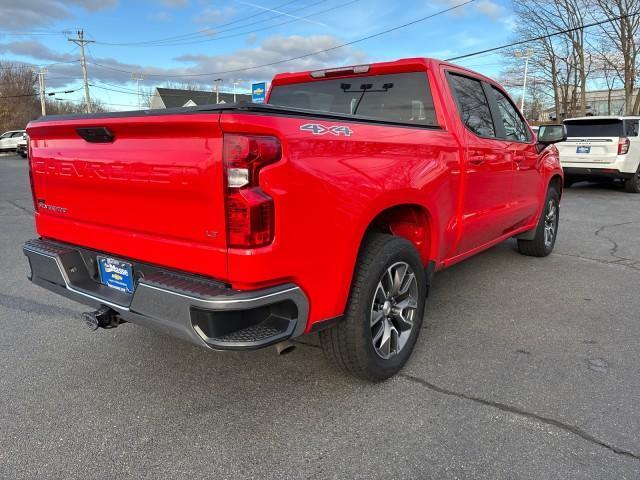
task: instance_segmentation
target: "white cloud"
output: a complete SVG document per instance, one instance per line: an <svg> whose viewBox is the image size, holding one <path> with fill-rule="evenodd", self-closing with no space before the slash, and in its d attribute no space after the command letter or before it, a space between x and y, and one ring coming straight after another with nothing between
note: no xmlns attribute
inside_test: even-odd
<svg viewBox="0 0 640 480"><path fill-rule="evenodd" d="M232 16L235 11L231 8L220 8L206 7L201 11L197 14L193 16L194 23L203 24L214 24L222 22L226 20Z"/></svg>
<svg viewBox="0 0 640 480"><path fill-rule="evenodd" d="M65 2L58 0L10 0L2 2L4 3L0 9L0 23L2 29L11 30L38 27L44 25L49 25L54 22L73 17L72 7L77 6L89 11L95 11L114 6L118 3L118 0L68 0Z"/></svg>
<svg viewBox="0 0 640 480"><path fill-rule="evenodd" d="M65 62L75 60L78 55L62 54L54 51L38 41L30 40L25 41L18 41L2 44L0 44L0 54L10 53L14 55L29 57L39 60L58 62Z"/></svg>
<svg viewBox="0 0 640 480"><path fill-rule="evenodd" d="M264 67L262 65L304 55L341 44L343 40L330 35L304 36L274 36L253 47L247 47L228 54L218 55L185 55L172 59L186 66L175 68L151 67L138 64L125 63L112 58L95 58L88 65L90 79L123 84L130 82L132 72L140 72L145 78L145 85L157 85L167 82L187 82L209 85L213 78L220 77L228 83L234 80L239 81L246 85L255 80L269 80L277 73L284 71L304 71L350 64L358 64L367 62L367 57L363 52L347 47L292 61ZM53 51L38 41L0 43L0 54L7 53L31 58L36 63L77 61L77 54L63 54ZM49 66L50 78L47 82L49 86L57 86L66 85L80 79L81 72L79 63ZM231 70L241 70L228 73L221 73ZM205 72L210 75L197 75Z"/></svg>
<svg viewBox="0 0 640 480"><path fill-rule="evenodd" d="M488 17L494 20L499 20L504 15L506 10L505 7L494 1L490 0L480 0L479 2L475 2L461 7L451 11L450 14L456 16L465 16L471 11ZM464 0L433 0L428 2L429 6L437 5L439 9L450 8L463 4Z"/></svg>
<svg viewBox="0 0 640 480"><path fill-rule="evenodd" d="M482 0L474 5L476 10L482 14L487 16L493 19L499 19L504 15L505 11L504 7L490 0Z"/></svg>
<svg viewBox="0 0 640 480"><path fill-rule="evenodd" d="M157 11L150 13L147 17L148 19L159 22L167 22L171 20L171 15L168 13L164 11Z"/></svg>
<svg viewBox="0 0 640 480"><path fill-rule="evenodd" d="M189 0L160 0L162 1L160 2L166 6L174 8L183 8L189 5Z"/></svg>

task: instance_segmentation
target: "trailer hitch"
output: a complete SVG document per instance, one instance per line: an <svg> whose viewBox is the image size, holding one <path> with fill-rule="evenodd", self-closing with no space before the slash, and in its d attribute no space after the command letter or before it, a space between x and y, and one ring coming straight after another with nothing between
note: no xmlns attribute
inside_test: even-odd
<svg viewBox="0 0 640 480"><path fill-rule="evenodd" d="M94 331L100 328L108 329L117 327L121 323L123 323L117 312L108 306L102 305L98 310L91 312L86 312L82 313L82 319L86 325L90 330Z"/></svg>

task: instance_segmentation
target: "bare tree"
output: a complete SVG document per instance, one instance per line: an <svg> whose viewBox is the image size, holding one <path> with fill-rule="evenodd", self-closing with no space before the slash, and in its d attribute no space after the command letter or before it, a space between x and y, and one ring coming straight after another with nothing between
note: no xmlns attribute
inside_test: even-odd
<svg viewBox="0 0 640 480"><path fill-rule="evenodd" d="M37 77L29 66L21 64L6 62L0 62L0 130L4 131L11 129L23 129L29 121L39 116L40 110L36 89Z"/></svg>
<svg viewBox="0 0 640 480"><path fill-rule="evenodd" d="M616 71L622 82L625 94L625 113L636 115L640 110L640 96L636 97L634 102L634 94L638 73L638 55L640 51L640 45L638 41L638 36L640 28L640 0L593 0L597 9L593 10L593 15L598 19L611 19L612 21L601 25L601 34L605 38L605 42L615 54L606 57L609 70Z"/></svg>
<svg viewBox="0 0 640 480"><path fill-rule="evenodd" d="M526 45L533 53L530 63L530 72L536 79L539 90L549 90L544 95L539 92L538 101L552 99L557 118L560 119L576 113L586 114L587 106L586 97L588 78L590 74L593 57L583 28L588 10L587 3L592 0L513 0L514 12L517 18L516 34L518 39L531 38L541 38ZM514 49L505 53L511 66L521 61L514 58ZM567 33L557 34L562 31Z"/></svg>

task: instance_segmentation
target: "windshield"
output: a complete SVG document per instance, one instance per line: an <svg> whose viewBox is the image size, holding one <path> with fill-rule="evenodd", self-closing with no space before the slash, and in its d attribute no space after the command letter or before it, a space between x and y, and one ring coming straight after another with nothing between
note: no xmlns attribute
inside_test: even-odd
<svg viewBox="0 0 640 480"><path fill-rule="evenodd" d="M437 126L434 106L426 74L422 72L356 77L300 83L273 87L268 104L282 106L380 119L398 122Z"/></svg>
<svg viewBox="0 0 640 480"><path fill-rule="evenodd" d="M622 120L615 119L607 120L599 119L601 120L595 120L565 121L568 137L618 137L623 136L622 131Z"/></svg>

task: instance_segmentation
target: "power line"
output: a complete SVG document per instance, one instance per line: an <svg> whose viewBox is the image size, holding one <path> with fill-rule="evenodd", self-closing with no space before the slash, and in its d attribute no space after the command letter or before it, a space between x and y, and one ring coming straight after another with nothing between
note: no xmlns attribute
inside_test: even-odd
<svg viewBox="0 0 640 480"><path fill-rule="evenodd" d="M91 83L89 85L90 87L99 89L116 93L131 95L139 95L136 91L124 89L125 90L121 90L109 88ZM172 94L166 93L161 96L166 97L176 97L180 98L186 96L183 94ZM200 90L195 90L192 92L199 93L207 93L212 94L215 92L211 92ZM239 94L247 94L250 90L243 89L237 92ZM219 92L225 94L232 95L234 92Z"/></svg>
<svg viewBox="0 0 640 480"><path fill-rule="evenodd" d="M100 105L118 106L127 107L132 107L136 108L138 106L133 104L127 104L111 103L99 101L95 104ZM84 100L70 99L55 99L57 100L65 102L80 103L84 103Z"/></svg>
<svg viewBox="0 0 640 480"><path fill-rule="evenodd" d="M507 48L533 42L538 41L560 35L597 26L638 15L640 12L622 15L617 17L611 18L604 20L563 30L540 36L518 41L495 47L454 57L446 59L445 61L455 61L471 57L494 52Z"/></svg>
<svg viewBox="0 0 640 480"><path fill-rule="evenodd" d="M34 97L40 96L40 93L33 93L29 94L23 94L7 96L0 96L0 100L13 98L17 98ZM64 94L73 93L82 89L82 87L80 87L70 90L61 91L53 92L46 92L45 96L52 96L58 94Z"/></svg>
<svg viewBox="0 0 640 480"><path fill-rule="evenodd" d="M170 37L167 37L158 39L135 42L123 43L118 43L96 42L103 45L118 46L132 46L171 41L177 40L194 36L205 35L211 33L211 27L193 32ZM268 13L263 11L240 19L221 24L213 25L213 27L218 28L240 23L252 18ZM299 2L301 0L291 0L275 7L275 9L283 8L293 3Z"/></svg>
<svg viewBox="0 0 640 480"><path fill-rule="evenodd" d="M259 28L253 28L236 33L228 35L219 36L219 33L223 33L234 30L243 29L252 25L261 23L264 21L259 21L219 31L216 31L214 35L207 35L208 38L200 40L193 40L170 43L147 45L145 46L155 47L178 46L205 43L243 36L252 33L259 32L290 24L339 9L348 6L362 0L352 0L345 3L334 6L321 11L312 13L301 17L270 25ZM326 2L326 0L320 0L315 3L299 9L291 11L294 13L304 9L313 7ZM273 17L272 19L268 19L268 21L272 20L277 17Z"/></svg>
<svg viewBox="0 0 640 480"><path fill-rule="evenodd" d="M281 64L310 57L349 46L388 34L401 29L406 28L463 7L476 1L477 0L468 0L464 2L403 24L348 42L324 49L290 58L255 66L216 72L176 75L156 74L144 73L148 77L161 77L165 78L188 77L197 77L210 76L241 72L249 71ZM103 65L96 62L88 62L93 65L115 71L131 74L134 72Z"/></svg>

